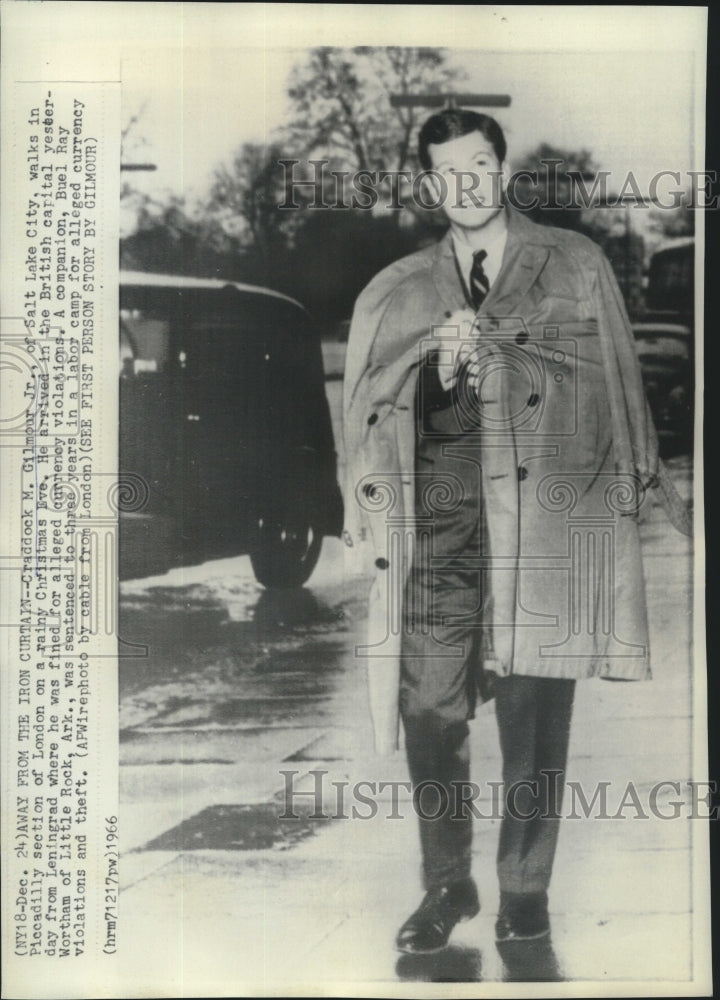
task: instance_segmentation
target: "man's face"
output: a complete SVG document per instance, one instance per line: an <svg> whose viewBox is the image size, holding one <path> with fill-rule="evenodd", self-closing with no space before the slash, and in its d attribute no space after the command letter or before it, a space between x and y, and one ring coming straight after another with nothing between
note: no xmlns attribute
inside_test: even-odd
<svg viewBox="0 0 720 1000"><path fill-rule="evenodd" d="M451 222L469 230L483 227L502 210L502 194L504 183L504 164L499 162L491 144L478 130L466 135L438 144L429 144L428 151L433 168L442 178L428 175L427 182L432 191L434 200L440 203Z"/></svg>

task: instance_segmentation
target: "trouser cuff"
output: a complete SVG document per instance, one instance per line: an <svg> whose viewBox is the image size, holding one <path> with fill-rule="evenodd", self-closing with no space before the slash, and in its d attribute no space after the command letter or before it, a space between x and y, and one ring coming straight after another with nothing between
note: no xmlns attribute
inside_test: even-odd
<svg viewBox="0 0 720 1000"><path fill-rule="evenodd" d="M457 864L450 869L436 870L431 872L425 871L423 874L423 879L424 887L426 891L456 882L465 880L471 877L471 864L469 858L467 863Z"/></svg>

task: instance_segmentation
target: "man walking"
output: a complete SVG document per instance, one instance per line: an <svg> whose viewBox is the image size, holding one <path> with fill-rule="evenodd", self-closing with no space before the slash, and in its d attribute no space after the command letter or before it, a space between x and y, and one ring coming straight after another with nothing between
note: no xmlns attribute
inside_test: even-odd
<svg viewBox="0 0 720 1000"><path fill-rule="evenodd" d="M650 677L646 609L637 519L648 488L658 488L675 524L687 531L683 509L661 467L624 304L608 263L599 248L578 233L535 225L504 203L506 145L502 130L490 116L451 108L429 118L419 134L419 153L428 189L442 203L450 225L441 242L395 263L374 278L358 299L350 332L344 391L344 424L348 465L346 541L374 563L367 648L371 704L378 752L395 750L402 717L409 771L416 792L429 783L441 792L442 814L430 820L417 799L426 896L398 933L397 948L408 953L430 952L444 947L455 924L478 913L479 899L471 874L472 820L468 726L478 700L495 697L506 797L497 860L501 897L496 939L532 939L549 934L548 891L558 832L575 681L589 676L636 680Z"/></svg>

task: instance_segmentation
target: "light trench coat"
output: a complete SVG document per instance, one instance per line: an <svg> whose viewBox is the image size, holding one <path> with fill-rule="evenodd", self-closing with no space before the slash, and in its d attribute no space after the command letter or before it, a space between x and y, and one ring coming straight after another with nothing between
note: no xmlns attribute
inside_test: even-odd
<svg viewBox="0 0 720 1000"><path fill-rule="evenodd" d="M539 226L507 208L508 236L500 272L477 315L479 388L474 416L468 408L468 432L452 453L481 468L485 548L476 568L482 573L484 596L476 619L483 635L481 670L576 679L596 676L636 681L651 677L647 614L638 524L650 487L658 490L674 525L689 533L689 517L658 459L657 440L642 386L641 374L622 297L606 257L593 242L575 232ZM376 276L358 298L351 323L344 384L344 430L347 464L345 496L347 555L357 571L375 574L370 593L367 644L357 652L366 662L377 753L389 753L398 746L398 701L405 583L416 551L432 544L432 528L463 494L461 480L438 480L414 466L418 427L415 401L420 364L432 349L453 352L459 331L447 325L447 316L467 303L448 233L439 243L395 262ZM416 512L416 490L423 490L422 518Z"/></svg>

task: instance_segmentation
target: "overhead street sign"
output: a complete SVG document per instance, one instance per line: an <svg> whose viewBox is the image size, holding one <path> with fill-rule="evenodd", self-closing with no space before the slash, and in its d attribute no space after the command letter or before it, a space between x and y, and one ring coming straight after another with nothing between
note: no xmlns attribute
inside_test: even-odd
<svg viewBox="0 0 720 1000"><path fill-rule="evenodd" d="M471 94L450 93L446 94L418 95L391 95L390 102L392 107L448 107L467 106L508 107L511 103L511 96L501 94Z"/></svg>

